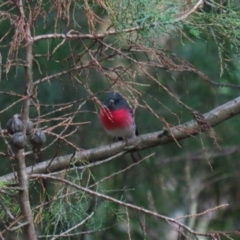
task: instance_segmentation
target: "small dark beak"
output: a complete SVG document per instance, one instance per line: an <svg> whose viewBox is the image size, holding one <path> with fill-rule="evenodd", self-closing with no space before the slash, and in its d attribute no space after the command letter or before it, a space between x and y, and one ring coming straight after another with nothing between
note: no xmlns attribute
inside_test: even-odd
<svg viewBox="0 0 240 240"><path fill-rule="evenodd" d="M115 105L114 104L114 100L111 99L111 101L110 99L108 105L111 106Z"/></svg>

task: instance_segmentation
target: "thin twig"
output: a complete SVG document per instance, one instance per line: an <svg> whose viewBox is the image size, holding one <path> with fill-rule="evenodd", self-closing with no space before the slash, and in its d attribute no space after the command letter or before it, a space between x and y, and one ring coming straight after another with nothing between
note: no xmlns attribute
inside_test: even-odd
<svg viewBox="0 0 240 240"><path fill-rule="evenodd" d="M209 236L209 234L207 233L203 233L197 232L191 229L187 226L173 218L168 217L141 207L128 203L124 202L98 192L93 191L87 188L82 187L70 181L57 177L51 176L44 174L32 174L31 177L33 179L37 178L38 179L47 179L64 183L67 185L83 191L89 194L118 204L125 207L137 210L146 214L154 216L158 218L166 221L181 227L191 234L198 236Z"/></svg>
<svg viewBox="0 0 240 240"><path fill-rule="evenodd" d="M93 212L81 222L78 224L77 224L73 227L62 233L58 236L52 238L51 240L54 240L63 236L64 236L73 230L84 224L86 222L94 215L94 212Z"/></svg>

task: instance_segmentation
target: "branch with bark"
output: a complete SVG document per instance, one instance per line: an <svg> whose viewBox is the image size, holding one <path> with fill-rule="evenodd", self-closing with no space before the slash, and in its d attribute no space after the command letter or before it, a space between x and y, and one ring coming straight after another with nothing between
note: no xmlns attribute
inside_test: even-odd
<svg viewBox="0 0 240 240"><path fill-rule="evenodd" d="M57 149L52 159L41 162L41 158L35 158L34 151L25 152L23 148L13 151L9 148L10 154L0 152L1 156L10 157L12 169L12 173L0 177L1 186L0 191L3 195L13 190L12 196L18 195L17 202L21 208L16 212L8 206L8 199L1 198L0 203L6 216L10 222L0 234L0 239L5 231L25 230L25 239L37 239L34 224L38 224L36 214L34 223L33 216L34 209L29 203L29 181L38 180L56 181L65 187L75 188L84 194L114 202L120 206L126 207L128 227L128 237L131 238L131 230L128 209L133 209L163 219L175 227L180 227L177 232L188 232L192 234L212 237L211 235L194 231L194 222L190 222L190 227L180 223L177 219L170 218L159 214L157 210L153 211L120 201L114 198L91 189L117 175L124 175L126 171L145 160L145 157L139 162L126 167L122 170L111 172L110 175L90 184L83 188L77 184L56 175L65 176L65 172L84 170L115 160L130 152L159 146L172 142L180 146L180 140L199 134L206 134L217 144L217 139L213 127L240 113L240 98L235 99L203 115L191 109L170 87L167 81L158 78L157 71L162 70L169 72L188 72L193 73L212 86L223 87L240 88L238 85L214 81L189 62L173 53L166 50L165 44L161 43L162 34L161 29L166 29L168 33L179 30L187 40L188 38L181 26L190 26L190 30L208 31L209 27L213 30L212 36L217 39L219 35L214 33L216 26L221 26L223 22L207 20L206 25L196 20L205 16L205 7L201 13L199 9L206 3L214 9L214 4L203 0L190 1L184 0L177 1L175 6L166 2L156 3L156 12L150 9L149 13L143 8L143 14L134 14L131 20L131 8L126 22L114 20L119 10L117 4L107 8L103 0L96 2L109 13L104 16L97 16L86 0L83 4L88 23L88 29L82 28L82 20L78 23L78 19L74 17L75 1L54 1L44 5L40 1L32 2L18 0L3 2L0 6L4 11L0 11L2 22L6 21L8 27L0 40L2 49L6 48L7 54L3 51L3 56L7 55L6 60L0 56L1 67L0 71L4 77L12 77L12 72L16 68L16 79L21 76L25 90L23 95L19 95L17 88L10 92L2 90L0 94L18 98L14 103L10 103L6 108L4 104L0 114L7 112L22 102L22 108L21 117L24 127L21 134L25 135L29 117L33 117L33 124L37 127L43 123L42 129L50 136L51 142L41 150L53 153L52 149L57 145ZM133 102L135 108L139 105L138 98L146 90L137 86L151 85L152 83L156 85L184 108L192 113L192 121L174 127L158 115L156 109L151 109L149 100L141 99L146 108L166 126L163 130L145 134L130 140L126 146L124 142L120 142L87 150L83 150L72 142L78 142L76 133L79 127L88 122L79 122L84 112L97 114L89 108L83 110L82 107L89 98L97 105L101 105L96 95L106 91L110 88L120 91L124 90L130 95L129 100ZM53 100L46 103L42 96L48 81L49 85L55 80L62 85L63 94L69 90L64 87L70 85L79 93L77 100L73 100L71 96L64 96L58 104ZM198 210L195 204L196 190L191 177L189 167L188 186L192 203L189 218L205 214L208 210L198 215ZM74 231L92 216L91 212L83 221L72 226L52 238L70 236ZM160 30L159 37L150 36L150 45L146 46L142 39L142 30L152 31ZM25 162L27 156L37 159L38 163L27 168ZM212 151L212 156L240 151L236 148L218 152ZM173 110L162 104L161 99L151 93L150 97L177 116ZM66 148L60 153L59 149L66 146L77 151L72 154L64 155ZM58 198L53 198L42 202L39 206L46 206ZM0 132L7 147L11 146L7 143L8 133ZM238 22L234 20L227 23L232 23L228 29L234 29ZM159 17L164 10L169 10L164 18ZM227 60L220 56L221 68ZM109 28L105 25L110 18L113 24ZM168 161L180 161L181 157L174 157ZM90 84L96 80L95 75L98 81L93 88ZM102 81L97 93L94 88ZM24 67L24 78L19 72ZM66 19L66 26L60 28ZM147 10L150 5L145 1ZM47 22L46 31L42 31ZM59 99L62 93L57 92ZM119 37L123 37L123 41L119 41ZM32 71L37 80L33 79ZM99 20L100 25L94 25ZM229 35L223 32L224 37ZM30 105L33 109L30 114ZM9 163L3 165L9 167ZM59 196L62 200L64 195Z"/></svg>
<svg viewBox="0 0 240 240"><path fill-rule="evenodd" d="M98 39L102 39L108 36L135 32L141 30L145 28L145 26L137 26L135 27L127 28L120 31L114 30L110 30L102 33L94 34L83 34L79 32L72 30L65 34L63 33L59 33L40 35L36 36L31 39L35 42L36 42L40 40L49 39L66 39L70 40L79 39L94 39L94 40ZM191 4L189 5L187 10L183 11L181 11L177 14L176 14L172 20L173 24L179 21L182 21L189 17L189 16L195 12L202 6L204 1L203 0L199 0L195 5ZM155 27L156 25L161 23L154 23L149 27Z"/></svg>
<svg viewBox="0 0 240 240"><path fill-rule="evenodd" d="M46 173L50 173L60 171L64 169L77 167L77 166L81 165L87 161L93 166L100 161L115 155L128 153L126 152L141 150L157 146L166 144L172 142L177 142L186 138L192 137L194 135L201 133L201 126L194 120L192 120L183 124L159 131L142 135L128 141L129 146L126 147L124 142L120 142L104 146L67 155L54 158L55 159L48 160L27 168L26 172L29 176L32 174ZM239 97L223 105L222 105L203 115L209 126L213 127L235 116L240 113L240 97ZM0 182L5 182L14 181L14 173L11 173L0 177ZM89 166L84 165L83 168L88 168Z"/></svg>
<svg viewBox="0 0 240 240"><path fill-rule="evenodd" d="M32 174L30 179L49 179L53 181L61 182L65 184L75 188L91 195L119 204L120 206L124 206L130 209L133 209L148 215L151 215L157 218L164 220L173 226L178 226L176 227L181 228L185 231L195 236L206 236L210 237L214 240L215 232L211 233L205 233L197 232L193 230L184 224L179 221L178 219L191 217L198 216L200 216L208 212L216 210L220 208L226 207L229 205L227 204L223 204L219 206L209 209L201 213L195 214L194 216L190 215L182 217L177 219L173 218L168 217L153 211L151 211L142 207L137 206L133 204L127 203L116 199L109 196L89 189L78 185L67 180L57 177L45 174ZM184 234L181 229L179 231L180 233ZM70 228L69 231L71 230Z"/></svg>
<svg viewBox="0 0 240 240"><path fill-rule="evenodd" d="M24 149L17 149L15 152L15 157L17 164L17 178L20 190L19 191L19 203L22 215L27 223L23 227L25 234L27 240L33 240L37 239L37 236L35 230L33 219L32 212L29 199L29 184L28 186L29 181L27 176ZM32 79L32 62L33 58L32 53L32 45L33 43L31 37L31 33L30 26L25 16L22 0L18 0L17 3L18 8L21 18L24 19L25 35L26 35L25 40L25 59L26 63L25 68L25 98L23 101L23 105L21 117L23 125L23 133L25 136L27 128L27 124L29 117L29 108L31 100L33 82Z"/></svg>

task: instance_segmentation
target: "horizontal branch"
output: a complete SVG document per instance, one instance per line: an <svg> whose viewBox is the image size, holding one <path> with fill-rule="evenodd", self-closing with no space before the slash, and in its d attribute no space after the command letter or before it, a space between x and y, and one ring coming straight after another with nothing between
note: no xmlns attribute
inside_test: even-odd
<svg viewBox="0 0 240 240"><path fill-rule="evenodd" d="M34 85L41 83L45 81L48 81L53 78L57 78L65 74L67 74L73 71L78 71L85 68L91 68L90 63L89 64L77 66L78 67L71 68L67 70L62 71L55 74L50 75L45 77L41 79L36 80L34 83Z"/></svg>
<svg viewBox="0 0 240 240"><path fill-rule="evenodd" d="M36 42L37 41L47 39L66 39L70 40L79 39L94 39L94 40L98 39L102 39L106 37L107 36L116 35L125 33L129 33L144 29L145 26L135 26L137 27L133 27L125 29L119 31L115 30L111 30L104 32L106 33L91 34L87 33L83 34L84 33L79 33L76 31L69 31L69 32L65 34L61 33L49 34L41 35L33 37L32 40ZM192 14L199 8L200 8L203 3L203 0L199 0L196 4L191 6L188 10L175 15L175 16L172 21L172 25L173 24L179 21L182 21L187 18ZM155 27L157 23L152 23L149 27ZM163 23L158 23L159 24L163 25L161 24Z"/></svg>
<svg viewBox="0 0 240 240"><path fill-rule="evenodd" d="M159 165L172 163L182 161L188 159L194 161L196 161L199 165L199 160L203 160L206 156L206 152L209 159L213 159L226 156L229 156L233 154L240 153L240 147L238 146L226 146L228 147L224 147L218 148L220 147L212 148L206 148L200 151L191 152L186 155L186 154L179 155L174 157L169 157L162 159L156 163L159 164Z"/></svg>
<svg viewBox="0 0 240 240"><path fill-rule="evenodd" d="M64 34L59 33L53 34L49 34L41 35L33 37L33 41L37 41L47 39L66 39L70 40L79 39L102 39L106 37L106 36L115 35L122 33L128 33L136 31L142 29L142 27L138 26L139 27L128 28L130 29L125 29L119 32L115 30L106 31L105 33L93 34L72 33L71 32Z"/></svg>
<svg viewBox="0 0 240 240"><path fill-rule="evenodd" d="M57 157L55 159L42 162L33 166L27 167L27 174L30 175L36 173L47 173L67 169L68 167L81 165L87 161L90 162L97 162L126 150L125 142L118 142L113 144L79 152L75 153L75 155L71 154L63 156ZM177 141L190 137L199 133L200 132L198 124L193 120L183 124L172 127L167 131L172 134L166 134L166 130L141 135L135 138L128 141L129 145L132 147L130 151L142 150L156 146L166 144L170 142ZM211 127L215 126L236 115L240 113L240 97L235 99L221 106L220 106L203 115ZM6 182L14 180L14 173L11 173L0 177L0 182Z"/></svg>

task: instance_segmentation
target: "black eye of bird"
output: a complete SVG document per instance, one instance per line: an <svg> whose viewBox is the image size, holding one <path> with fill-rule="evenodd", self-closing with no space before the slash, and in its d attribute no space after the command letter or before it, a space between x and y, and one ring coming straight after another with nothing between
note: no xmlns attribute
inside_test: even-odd
<svg viewBox="0 0 240 240"><path fill-rule="evenodd" d="M115 99L115 104L119 103L119 99Z"/></svg>

